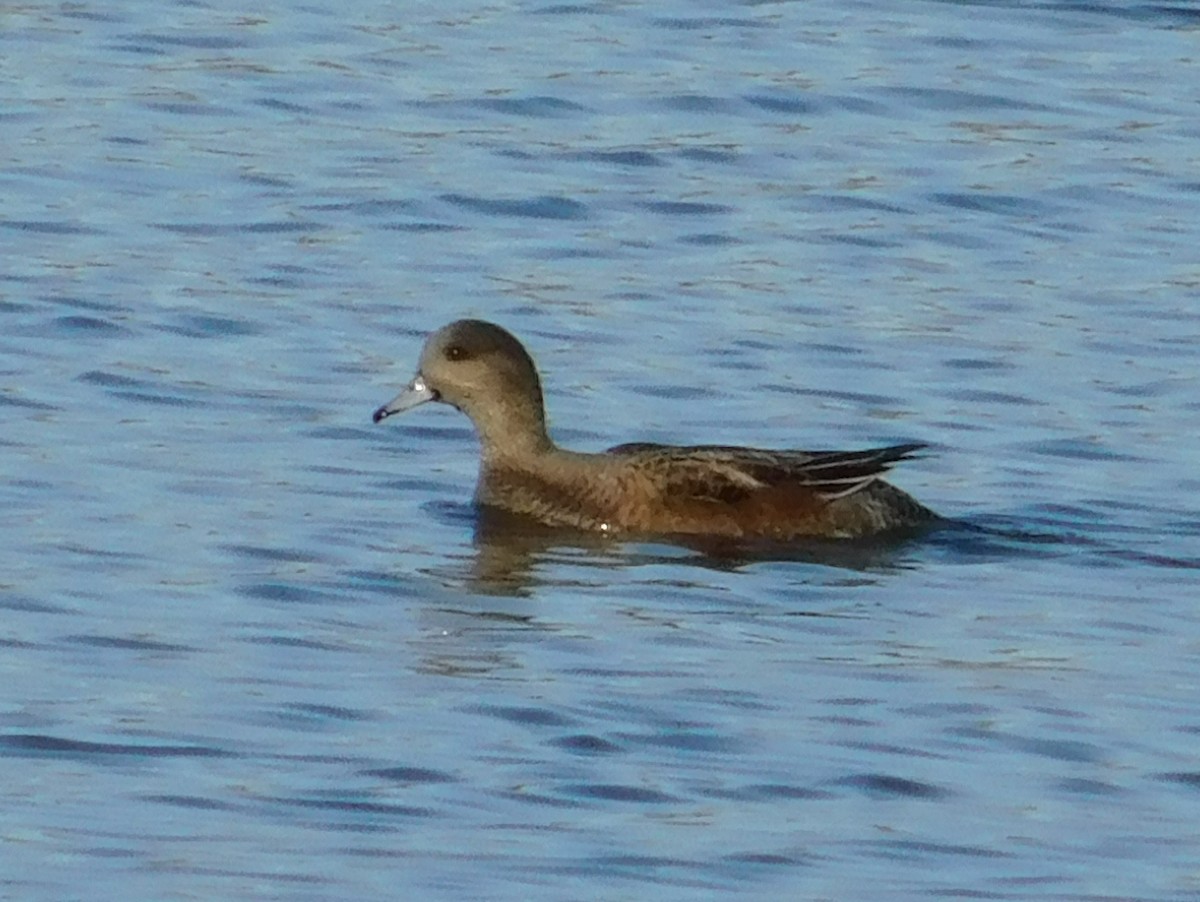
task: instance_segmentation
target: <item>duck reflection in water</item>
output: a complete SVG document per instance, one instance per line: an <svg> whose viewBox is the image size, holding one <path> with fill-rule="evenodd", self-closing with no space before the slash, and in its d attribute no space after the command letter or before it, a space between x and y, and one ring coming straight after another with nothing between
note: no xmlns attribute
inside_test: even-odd
<svg viewBox="0 0 1200 902"><path fill-rule="evenodd" d="M564 566L584 580L589 569L597 571L597 580L606 580L614 567L632 569L664 565L696 569L699 581L703 571L734 572L759 563L789 562L820 565L861 574L867 581L916 566L914 539L926 536L927 530L848 540L802 539L787 542L730 539L721 537L619 537L553 528L501 510L481 508L475 511L474 556L442 575L489 595L526 595L546 581L561 584Z"/></svg>

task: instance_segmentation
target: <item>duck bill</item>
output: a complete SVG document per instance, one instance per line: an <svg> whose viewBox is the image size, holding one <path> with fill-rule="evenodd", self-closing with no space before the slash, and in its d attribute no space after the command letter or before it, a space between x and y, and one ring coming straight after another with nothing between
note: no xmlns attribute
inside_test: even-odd
<svg viewBox="0 0 1200 902"><path fill-rule="evenodd" d="M372 417L374 423L378 423L389 416L403 412L428 402L437 400L437 393L427 386L423 377L419 373L406 388L392 400L375 410Z"/></svg>

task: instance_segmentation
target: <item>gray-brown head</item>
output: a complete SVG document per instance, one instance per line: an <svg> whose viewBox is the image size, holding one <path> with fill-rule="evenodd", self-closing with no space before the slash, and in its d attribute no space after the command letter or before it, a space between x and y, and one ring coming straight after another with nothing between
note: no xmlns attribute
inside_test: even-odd
<svg viewBox="0 0 1200 902"><path fill-rule="evenodd" d="M374 423L430 401L447 403L464 412L473 422L483 444L485 454L523 453L548 447L540 380L532 359L518 340L503 328L482 320L459 320L444 326L427 339L420 356L417 374L409 385L394 399L376 410L373 415Z"/></svg>

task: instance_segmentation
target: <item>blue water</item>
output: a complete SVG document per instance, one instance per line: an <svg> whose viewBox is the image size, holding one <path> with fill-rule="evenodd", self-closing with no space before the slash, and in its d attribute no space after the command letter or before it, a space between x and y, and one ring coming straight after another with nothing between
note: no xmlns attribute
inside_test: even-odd
<svg viewBox="0 0 1200 902"><path fill-rule="evenodd" d="M0 13L0 502L0 897L18 899L1094 899L1186 899L1200 894L1200 634L1196 424L1200 406L1199 15L1191 5L963 2L324 4L192 3L23 4ZM731 559L664 544L511 537L480 530L469 505L477 448L461 415L429 407L373 427L369 414L411 376L424 333L464 314L496 320L524 338L542 367L555 437L584 450L631 440L821 448L926 440L934 453L897 470L894 481L957 523L918 542Z"/></svg>

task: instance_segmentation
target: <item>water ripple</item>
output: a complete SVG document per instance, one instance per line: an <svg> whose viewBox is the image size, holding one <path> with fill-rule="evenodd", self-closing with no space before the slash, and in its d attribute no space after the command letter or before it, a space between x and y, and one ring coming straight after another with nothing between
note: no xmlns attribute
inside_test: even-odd
<svg viewBox="0 0 1200 902"><path fill-rule="evenodd" d="M492 199L456 194L445 194L440 198L446 202L469 210L491 216L520 217L555 220L580 220L586 218L587 206L583 203L566 198L547 195L518 200Z"/></svg>
<svg viewBox="0 0 1200 902"><path fill-rule="evenodd" d="M31 734L0 735L0 754L7 757L27 755L87 759L108 756L156 758L231 758L236 756L228 751L211 747L187 745L171 745L116 743L81 741L46 735Z"/></svg>

